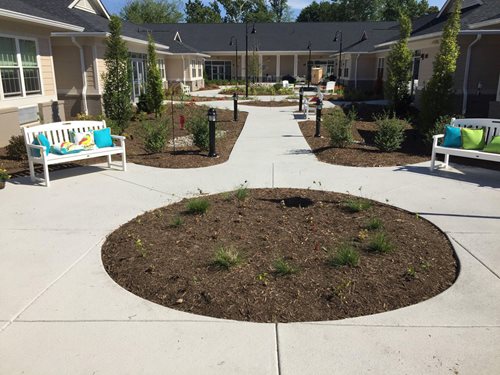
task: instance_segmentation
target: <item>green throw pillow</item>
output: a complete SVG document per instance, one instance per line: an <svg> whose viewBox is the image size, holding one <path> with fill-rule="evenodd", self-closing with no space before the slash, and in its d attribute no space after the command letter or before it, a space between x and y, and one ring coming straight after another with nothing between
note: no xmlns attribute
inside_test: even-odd
<svg viewBox="0 0 500 375"><path fill-rule="evenodd" d="M462 145L463 149L474 150L482 150L485 145L485 135L484 129L473 129L463 128L461 133L462 135Z"/></svg>
<svg viewBox="0 0 500 375"><path fill-rule="evenodd" d="M486 147L484 147L483 151L493 153L499 153L500 155L500 136L495 136L490 142Z"/></svg>

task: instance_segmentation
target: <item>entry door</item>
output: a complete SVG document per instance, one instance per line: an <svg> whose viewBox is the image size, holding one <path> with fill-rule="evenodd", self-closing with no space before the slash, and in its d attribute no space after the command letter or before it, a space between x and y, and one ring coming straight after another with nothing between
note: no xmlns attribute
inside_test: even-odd
<svg viewBox="0 0 500 375"><path fill-rule="evenodd" d="M225 79L225 69L224 65L213 65L212 68L212 76L214 80L221 80Z"/></svg>
<svg viewBox="0 0 500 375"><path fill-rule="evenodd" d="M138 59L132 59L133 81L133 101L138 102L141 94L145 92L145 69L144 60Z"/></svg>
<svg viewBox="0 0 500 375"><path fill-rule="evenodd" d="M416 85L418 85L420 62L421 62L420 57L415 57L413 60L412 76L411 85L411 95L414 95L416 90Z"/></svg>

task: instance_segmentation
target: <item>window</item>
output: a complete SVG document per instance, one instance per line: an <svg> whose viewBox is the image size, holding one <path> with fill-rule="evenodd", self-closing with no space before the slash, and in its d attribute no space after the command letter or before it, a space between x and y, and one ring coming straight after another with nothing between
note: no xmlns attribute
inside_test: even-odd
<svg viewBox="0 0 500 375"><path fill-rule="evenodd" d="M203 77L202 66L202 62L200 59L198 62L198 77L201 78Z"/></svg>
<svg viewBox="0 0 500 375"><path fill-rule="evenodd" d="M351 60L347 59L343 61L343 77L345 78L349 78L349 71L350 61Z"/></svg>
<svg viewBox="0 0 500 375"><path fill-rule="evenodd" d="M158 68L160 72L161 78L164 81L168 80L167 79L166 75L166 71L164 59L158 59L157 62Z"/></svg>
<svg viewBox="0 0 500 375"><path fill-rule="evenodd" d="M378 79L382 80L384 75L385 62L385 58L378 58L377 67L377 79Z"/></svg>
<svg viewBox="0 0 500 375"><path fill-rule="evenodd" d="M197 73L196 64L196 60L191 60L191 78L195 78Z"/></svg>
<svg viewBox="0 0 500 375"><path fill-rule="evenodd" d="M3 92L3 96L7 98L31 95L41 93L41 87L36 45L35 41L14 38L0 37L0 73Z"/></svg>
<svg viewBox="0 0 500 375"><path fill-rule="evenodd" d="M205 76L207 80L231 80L231 61L214 61L206 60L205 63Z"/></svg>

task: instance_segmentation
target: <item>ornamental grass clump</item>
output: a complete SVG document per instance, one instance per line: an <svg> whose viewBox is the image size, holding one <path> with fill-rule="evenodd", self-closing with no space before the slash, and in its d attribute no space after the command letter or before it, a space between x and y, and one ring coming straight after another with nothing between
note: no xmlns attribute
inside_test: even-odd
<svg viewBox="0 0 500 375"><path fill-rule="evenodd" d="M375 217L370 219L365 227L365 229L372 231L374 231L382 228L383 227L383 223L381 220L381 219Z"/></svg>
<svg viewBox="0 0 500 375"><path fill-rule="evenodd" d="M323 123L328 133L330 138L330 142L331 146L340 148L344 148L348 146L353 143L352 124L355 118L355 113L351 111L347 116L342 110L335 110L324 116Z"/></svg>
<svg viewBox="0 0 500 375"><path fill-rule="evenodd" d="M372 202L366 199L362 198L356 198L354 197L347 200L343 203L344 207L351 213L355 213L367 210L373 206Z"/></svg>
<svg viewBox="0 0 500 375"><path fill-rule="evenodd" d="M392 152L400 149L401 145L405 138L404 130L410 126L408 122L386 114L376 118L376 125L378 130L375 136L374 143L379 150L385 152Z"/></svg>
<svg viewBox="0 0 500 375"><path fill-rule="evenodd" d="M228 247L220 246L215 252L212 264L222 269L228 270L232 267L239 265L243 262L243 256L239 253L237 249L231 246Z"/></svg>
<svg viewBox="0 0 500 375"><path fill-rule="evenodd" d="M335 267L339 266L343 266L356 267L359 263L360 258L359 254L355 248L349 244L342 244L335 251L330 253L327 261L329 265Z"/></svg>
<svg viewBox="0 0 500 375"><path fill-rule="evenodd" d="M203 198L196 198L189 201L188 202L186 206L187 213L196 215L200 215L206 213L210 207L210 203L207 199Z"/></svg>
<svg viewBox="0 0 500 375"><path fill-rule="evenodd" d="M387 253L393 250L394 246L391 242L387 237L385 233L381 232L383 233L380 233L376 234L370 243L368 249L373 252L383 253Z"/></svg>
<svg viewBox="0 0 500 375"><path fill-rule="evenodd" d="M279 258L274 261L273 266L274 273L279 276L285 276L293 274L299 271L298 270L298 269L292 265L287 261L283 258Z"/></svg>

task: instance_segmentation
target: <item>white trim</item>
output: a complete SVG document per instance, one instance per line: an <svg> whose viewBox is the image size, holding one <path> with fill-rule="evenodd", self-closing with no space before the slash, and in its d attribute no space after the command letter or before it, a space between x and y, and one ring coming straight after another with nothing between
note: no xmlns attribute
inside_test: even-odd
<svg viewBox="0 0 500 375"><path fill-rule="evenodd" d="M499 102L500 102L500 73L499 75L498 86L497 90L496 101Z"/></svg>
<svg viewBox="0 0 500 375"><path fill-rule="evenodd" d="M176 33L174 37L174 41L176 41L182 43L182 41L179 31L176 31Z"/></svg>
<svg viewBox="0 0 500 375"><path fill-rule="evenodd" d="M34 16L16 12L4 9L0 9L0 16L11 18L19 20L31 22L46 25L66 29L74 31L82 31L85 29L82 27L73 25L44 18Z"/></svg>
<svg viewBox="0 0 500 375"><path fill-rule="evenodd" d="M98 69L97 50L97 46L94 44L92 47L93 66L94 70L94 83L95 83L98 94L102 94L101 90L99 72L98 74Z"/></svg>
<svg viewBox="0 0 500 375"><path fill-rule="evenodd" d="M481 40L482 36L481 34L478 34L475 40L470 43L467 49L466 62L465 68L464 70L463 91L462 114L466 113L468 98L468 86L470 66L471 54L472 48L475 44Z"/></svg>
<svg viewBox="0 0 500 375"><path fill-rule="evenodd" d="M298 55L296 54L294 54L294 69L293 67L294 72L294 76L295 78L298 74Z"/></svg>
<svg viewBox="0 0 500 375"><path fill-rule="evenodd" d="M439 37L442 35L442 31L438 32L437 32L414 37L410 37L407 42L410 42ZM387 42L379 44L374 46L375 48L393 45L394 44L398 42L398 40L394 40L394 41ZM379 52L381 51L377 51L375 52Z"/></svg>
<svg viewBox="0 0 500 375"><path fill-rule="evenodd" d="M94 0L98 3L97 4L101 9L104 14L109 21L110 17L110 16L103 4L102 4L100 0ZM81 0L75 0L67 7L71 9L77 5Z"/></svg>
<svg viewBox="0 0 500 375"><path fill-rule="evenodd" d="M442 7L440 11L436 17L436 18L440 18L443 13L453 0L446 0L445 4Z"/></svg>
<svg viewBox="0 0 500 375"><path fill-rule="evenodd" d="M479 35L477 34L486 35L498 35L500 34L500 30L465 30L458 33L461 35Z"/></svg>
<svg viewBox="0 0 500 375"><path fill-rule="evenodd" d="M470 29L474 29L482 27L485 27L497 24L500 24L500 18L496 18L496 19L489 20L471 24L469 26Z"/></svg>
<svg viewBox="0 0 500 375"><path fill-rule="evenodd" d="M48 40L49 50L51 63L52 73L52 77L54 88L54 92L53 96L55 101L59 100L58 99L57 94L57 87L55 73L54 59L53 57L52 44L49 38Z"/></svg>
<svg viewBox="0 0 500 375"><path fill-rule="evenodd" d="M356 57L355 64L355 74L354 78L355 82L355 89L357 89L357 85L358 69L358 60L361 54L359 52Z"/></svg>

